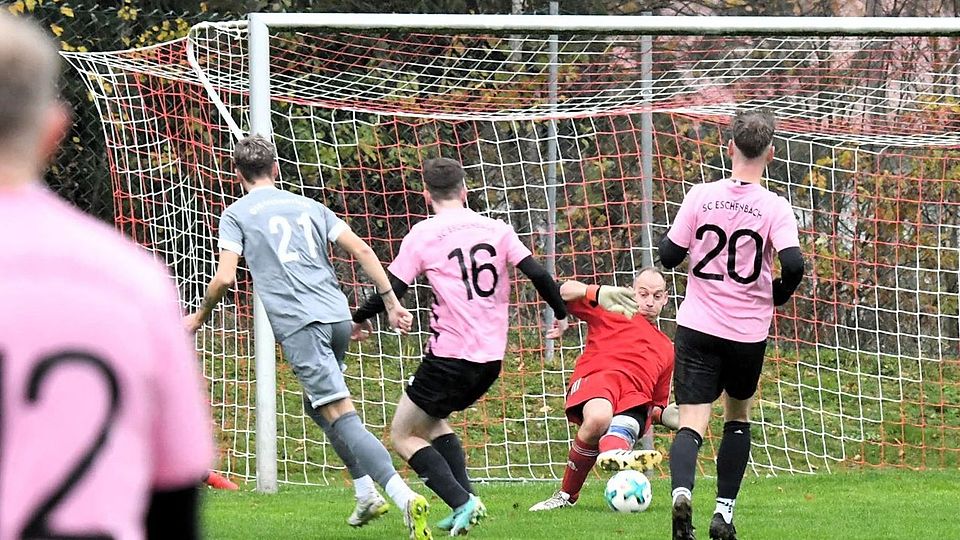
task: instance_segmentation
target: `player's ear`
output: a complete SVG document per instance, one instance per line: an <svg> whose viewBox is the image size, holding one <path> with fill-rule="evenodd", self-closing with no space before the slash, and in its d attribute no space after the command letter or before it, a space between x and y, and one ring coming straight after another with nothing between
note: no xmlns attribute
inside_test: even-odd
<svg viewBox="0 0 960 540"><path fill-rule="evenodd" d="M459 199L460 197L461 202L466 203L467 199L467 190L465 185L462 185L460 190L460 194Z"/></svg>
<svg viewBox="0 0 960 540"><path fill-rule="evenodd" d="M279 165L278 161L274 161L271 168L271 179L274 180L279 177Z"/></svg>
<svg viewBox="0 0 960 540"><path fill-rule="evenodd" d="M429 191L425 187L422 192L425 202L428 206L432 204L432 198Z"/></svg>
<svg viewBox="0 0 960 540"><path fill-rule="evenodd" d="M62 102L59 101L47 108L42 123L39 144L39 155L37 156L44 167L57 151L70 125L70 119L71 115L68 106Z"/></svg>
<svg viewBox="0 0 960 540"><path fill-rule="evenodd" d="M775 152L774 146L775 145L771 144L768 150L766 162L769 163L773 161Z"/></svg>
<svg viewBox="0 0 960 540"><path fill-rule="evenodd" d="M735 150L735 144L733 139L729 139L728 141L727 148L727 155L732 158L734 156Z"/></svg>

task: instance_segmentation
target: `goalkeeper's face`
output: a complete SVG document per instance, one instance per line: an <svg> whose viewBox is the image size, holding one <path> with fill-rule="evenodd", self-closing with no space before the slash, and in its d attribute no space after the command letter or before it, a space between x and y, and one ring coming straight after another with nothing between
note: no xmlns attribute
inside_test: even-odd
<svg viewBox="0 0 960 540"><path fill-rule="evenodd" d="M637 276L634 285L635 296L639 307L639 313L647 319L652 322L656 320L668 299L668 295L664 279L659 272L651 271L646 271Z"/></svg>

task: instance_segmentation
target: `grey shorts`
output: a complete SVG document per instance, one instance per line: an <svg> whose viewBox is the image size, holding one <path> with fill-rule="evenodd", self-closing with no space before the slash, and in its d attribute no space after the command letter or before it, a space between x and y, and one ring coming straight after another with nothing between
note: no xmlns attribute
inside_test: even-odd
<svg viewBox="0 0 960 540"><path fill-rule="evenodd" d="M285 338L281 343L284 357L291 366L302 386L305 394L313 408L350 396L340 367L350 343L351 321L343 321L335 323L312 323Z"/></svg>

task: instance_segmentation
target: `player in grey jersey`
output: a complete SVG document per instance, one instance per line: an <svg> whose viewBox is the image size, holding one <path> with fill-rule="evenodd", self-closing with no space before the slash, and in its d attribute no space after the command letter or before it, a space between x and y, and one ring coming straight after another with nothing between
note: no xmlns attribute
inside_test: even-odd
<svg viewBox="0 0 960 540"><path fill-rule="evenodd" d="M304 388L304 401L308 414L319 425L353 476L358 506L347 522L358 527L383 514L389 508L372 483L376 480L403 511L412 539L432 538L427 523L428 501L411 490L397 473L383 444L362 425L351 400L340 367L350 341L352 326L347 300L340 289L326 244L335 244L353 256L372 280L386 305L390 324L405 334L412 323L412 316L399 302L375 252L329 209L318 202L277 188L274 181L279 171L272 142L261 136L250 136L238 142L234 154L235 170L247 194L227 208L221 218L219 234L219 264L199 310L186 318L185 324L192 333L203 324L235 280L239 257L244 256L274 332L286 358Z"/></svg>

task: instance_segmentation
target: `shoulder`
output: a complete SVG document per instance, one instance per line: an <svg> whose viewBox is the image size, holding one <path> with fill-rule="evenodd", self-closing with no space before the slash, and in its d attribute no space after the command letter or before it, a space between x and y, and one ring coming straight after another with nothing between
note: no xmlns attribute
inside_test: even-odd
<svg viewBox="0 0 960 540"><path fill-rule="evenodd" d="M704 193L709 192L716 184L715 180L714 182L709 182L694 184L685 192L684 200L693 200L702 197Z"/></svg>
<svg viewBox="0 0 960 540"><path fill-rule="evenodd" d="M145 249L122 235L119 231L88 216L64 204L62 218L70 225L59 249L58 257L63 257L74 268L88 270L82 273L93 278L99 277L106 286L123 290L125 297L145 302L150 306L170 300L173 283L166 269Z"/></svg>
<svg viewBox="0 0 960 540"><path fill-rule="evenodd" d="M793 214L793 208L790 202L787 198L775 191L771 190L767 190L767 200L769 205L778 211L787 214Z"/></svg>

